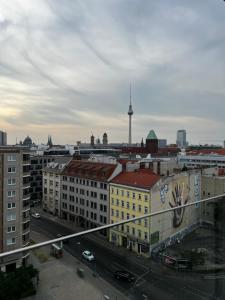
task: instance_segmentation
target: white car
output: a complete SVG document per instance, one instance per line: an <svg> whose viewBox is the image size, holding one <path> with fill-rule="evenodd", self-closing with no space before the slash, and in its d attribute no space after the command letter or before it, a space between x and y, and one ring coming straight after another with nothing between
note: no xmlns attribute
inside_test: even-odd
<svg viewBox="0 0 225 300"><path fill-rule="evenodd" d="M38 219L39 217L40 219L40 214L39 213L36 213L32 214L33 217Z"/></svg>
<svg viewBox="0 0 225 300"><path fill-rule="evenodd" d="M89 261L93 261L95 259L94 256L90 251L86 250L82 252L82 257Z"/></svg>

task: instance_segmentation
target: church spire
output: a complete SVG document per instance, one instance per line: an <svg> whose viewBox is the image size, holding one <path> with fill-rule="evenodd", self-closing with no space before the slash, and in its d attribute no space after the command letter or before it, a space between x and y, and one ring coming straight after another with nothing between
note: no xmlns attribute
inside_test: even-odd
<svg viewBox="0 0 225 300"><path fill-rule="evenodd" d="M128 142L130 146L132 142L132 134L131 130L132 132L131 124L133 112L131 98L131 83L130 85L130 103L128 112L129 120L129 137Z"/></svg>

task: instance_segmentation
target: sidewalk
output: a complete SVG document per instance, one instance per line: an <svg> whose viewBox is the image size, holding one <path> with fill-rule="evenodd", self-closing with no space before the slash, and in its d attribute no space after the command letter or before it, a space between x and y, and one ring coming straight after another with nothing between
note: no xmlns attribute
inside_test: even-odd
<svg viewBox="0 0 225 300"><path fill-rule="evenodd" d="M82 299L80 300L86 299L99 300L103 299L128 300L122 293L112 286L102 278L93 276L93 271L89 269L86 265L82 264L79 260L75 258L66 251L64 251L63 258L59 259L50 256L50 247L46 246L31 253L30 261L40 272L40 280L37 286L37 293L35 296L27 298L29 300L47 300ZM37 243L46 240L46 237L36 232L31 232L31 239ZM77 274L77 269L79 268L83 269L84 276L82 277ZM103 298L106 294L109 298Z"/></svg>

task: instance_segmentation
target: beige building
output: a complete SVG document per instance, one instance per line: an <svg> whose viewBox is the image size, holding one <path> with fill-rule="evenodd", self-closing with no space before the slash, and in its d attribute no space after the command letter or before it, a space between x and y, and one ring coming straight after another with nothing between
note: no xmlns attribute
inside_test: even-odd
<svg viewBox="0 0 225 300"><path fill-rule="evenodd" d="M61 175L63 171L66 166L70 161L73 158L69 157L58 157L57 159L56 157L54 162L49 162L45 168L43 168L43 195L42 204L43 210L52 214L60 217L61 213L60 207L61 187L62 176Z"/></svg>
<svg viewBox="0 0 225 300"><path fill-rule="evenodd" d="M30 155L28 150L26 149L14 147L0 147L0 252L5 252L29 245L30 227ZM7 257L0 261L0 268L2 271L11 270L22 265L20 264L25 263L29 254L24 255L18 254L10 257L10 262Z"/></svg>

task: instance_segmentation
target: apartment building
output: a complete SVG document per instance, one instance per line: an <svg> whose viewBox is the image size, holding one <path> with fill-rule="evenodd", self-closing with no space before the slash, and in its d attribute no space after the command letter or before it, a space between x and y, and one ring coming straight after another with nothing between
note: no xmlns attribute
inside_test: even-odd
<svg viewBox="0 0 225 300"><path fill-rule="evenodd" d="M48 162L46 167L43 168L43 195L42 206L45 211L57 216L60 217L61 213L60 207L61 195L61 175L65 168L72 158L70 157L56 157L53 162Z"/></svg>
<svg viewBox="0 0 225 300"><path fill-rule="evenodd" d="M42 173L42 169L47 166L47 164L54 160L54 157L50 156L39 155L35 154L31 154L30 161L31 159L31 200L31 204L33 204L41 201L43 197L42 193L43 189L42 186L43 178Z"/></svg>
<svg viewBox="0 0 225 300"><path fill-rule="evenodd" d="M91 228L110 223L109 222L109 181L112 179L122 171L122 166L117 163L106 163L87 161L72 160L65 169L62 174L61 203L61 218L81 227Z"/></svg>
<svg viewBox="0 0 225 300"><path fill-rule="evenodd" d="M0 252L4 252L27 246L29 243L30 229L30 157L29 150L15 147L0 147ZM23 263L25 263L29 254L19 254L11 256L0 261L0 270L5 271L11 270L19 266Z"/></svg>
<svg viewBox="0 0 225 300"><path fill-rule="evenodd" d="M200 171L196 171L182 172L168 176L161 176L154 174L150 169L137 169L134 171L128 172L124 172L113 179L110 184L110 217L111 223L140 216L149 213L164 211L170 208L174 208L191 202L196 203L189 208L182 208L152 217L128 223L123 226L119 226L110 230L110 241L117 245L125 247L139 254L148 256L153 252L157 252L174 243L199 225L201 214L200 206L198 202L201 198L201 175Z"/></svg>
<svg viewBox="0 0 225 300"><path fill-rule="evenodd" d="M115 223L119 221L142 216L151 212L151 196L150 192L152 187L160 180L160 176L156 175L150 169L139 169L129 172L125 171L114 178L110 183L110 222ZM115 244L122 247L128 248L132 251L142 254L149 255L150 235L150 223L148 218L143 219L135 222L131 222L114 228L110 230L109 240Z"/></svg>

